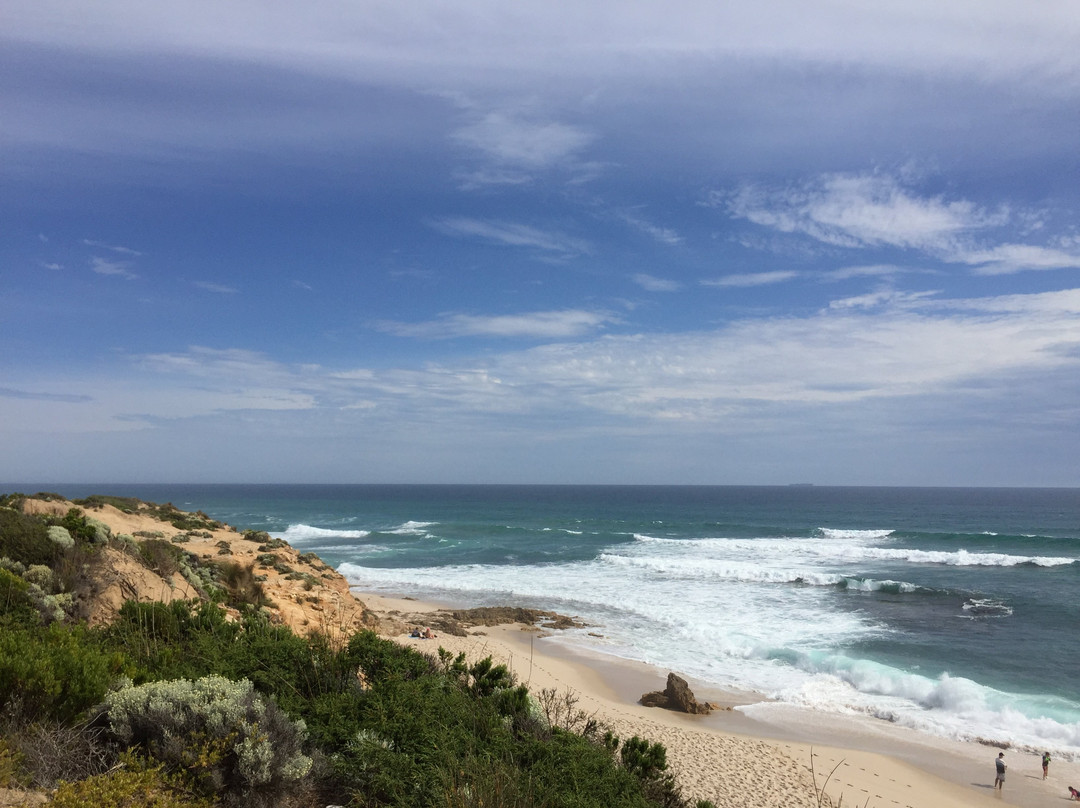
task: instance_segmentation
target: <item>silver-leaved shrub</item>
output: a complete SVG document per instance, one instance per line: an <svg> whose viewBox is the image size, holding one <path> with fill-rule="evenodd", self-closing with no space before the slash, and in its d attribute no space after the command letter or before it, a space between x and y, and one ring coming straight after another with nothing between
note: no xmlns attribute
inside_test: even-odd
<svg viewBox="0 0 1080 808"><path fill-rule="evenodd" d="M138 746L170 769L191 772L205 795L218 797L226 805L269 806L304 779L311 770L312 760L301 750L307 734L303 721L293 721L271 701L264 700L247 680L234 681L218 676L209 676L194 681L182 679L125 687L108 695L105 702L110 728L117 740L130 747Z"/></svg>

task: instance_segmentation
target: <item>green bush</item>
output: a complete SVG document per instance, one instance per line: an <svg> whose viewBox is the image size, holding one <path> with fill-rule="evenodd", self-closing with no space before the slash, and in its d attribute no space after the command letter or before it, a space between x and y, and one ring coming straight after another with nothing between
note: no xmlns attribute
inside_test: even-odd
<svg viewBox="0 0 1080 808"><path fill-rule="evenodd" d="M0 566L0 624L31 625L38 623L38 613L29 595L29 585L23 578L6 568Z"/></svg>
<svg viewBox="0 0 1080 808"><path fill-rule="evenodd" d="M39 564L51 566L59 555L59 548L50 539L45 522L40 518L23 514L14 510L0 509L0 555L29 566Z"/></svg>
<svg viewBox="0 0 1080 808"><path fill-rule="evenodd" d="M71 628L56 624L42 629L0 627L0 708L17 708L26 721L46 720L73 721L102 700L107 690L124 671L122 655L101 650L89 631L80 627Z"/></svg>
<svg viewBox="0 0 1080 808"><path fill-rule="evenodd" d="M0 737L0 788L9 788L17 784L21 767L22 755L20 751L9 743L7 739Z"/></svg>
<svg viewBox="0 0 1080 808"><path fill-rule="evenodd" d="M71 508L58 524L67 530L76 543L103 544L107 542L110 536L110 530L104 523L89 517L79 508Z"/></svg>
<svg viewBox="0 0 1080 808"><path fill-rule="evenodd" d="M139 499L128 497L120 497L100 495L92 495L83 499L72 500L75 504L93 509L98 509L105 505L111 505L117 509L125 513L134 513L138 510L140 503Z"/></svg>
<svg viewBox="0 0 1080 808"><path fill-rule="evenodd" d="M154 767L140 765L130 758L128 765L121 769L95 776L73 783L61 783L50 803L55 808L85 808L89 806L110 806L116 808L213 808L214 802L210 799L192 797L189 793L187 785L178 777L165 774L160 766Z"/></svg>
<svg viewBox="0 0 1080 808"><path fill-rule="evenodd" d="M145 565L164 578L168 578L182 569L184 558L184 552L169 542L159 539L147 539L138 544L139 553Z"/></svg>
<svg viewBox="0 0 1080 808"><path fill-rule="evenodd" d="M301 752L306 733L304 723L291 721L272 701L263 701L248 680L234 681L214 675L193 681L181 679L128 687L109 694L105 700L111 732L122 744L140 747L171 770L191 772L200 790L207 796L218 795L228 805L257 806L274 804L311 771L312 759Z"/></svg>

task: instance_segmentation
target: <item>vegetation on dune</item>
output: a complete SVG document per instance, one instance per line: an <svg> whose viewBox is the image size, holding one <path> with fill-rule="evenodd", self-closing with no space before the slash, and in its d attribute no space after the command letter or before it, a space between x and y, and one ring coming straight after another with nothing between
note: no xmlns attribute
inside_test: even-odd
<svg viewBox="0 0 1080 808"><path fill-rule="evenodd" d="M55 789L56 805L110 804L151 808L207 808L211 806L324 806L329 803L367 808L579 807L689 808L667 768L664 747L636 737L623 743L565 697L546 691L537 698L490 658L470 664L462 655L427 656L364 631L342 641L317 633L305 638L269 622L254 571L232 563L199 565L178 546L160 537L111 537L77 508L62 517L22 515L20 495L0 498L0 777L6 783ZM59 606L105 541L128 549L150 569L193 576L208 600L124 604L111 626L88 628ZM83 501L84 508L110 504L122 509L144 510L143 502L100 496ZM242 607L239 620L228 617L221 603ZM267 545L260 563L278 566ZM157 506L169 522L171 506Z"/></svg>

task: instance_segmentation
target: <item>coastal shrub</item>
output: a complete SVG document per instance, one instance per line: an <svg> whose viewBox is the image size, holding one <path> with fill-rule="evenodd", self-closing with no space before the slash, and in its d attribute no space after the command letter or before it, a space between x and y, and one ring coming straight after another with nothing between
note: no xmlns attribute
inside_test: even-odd
<svg viewBox="0 0 1080 808"><path fill-rule="evenodd" d="M128 601L122 606L115 622L104 631L105 641L109 647L122 650L135 670L132 676L136 681L178 678L197 678L212 672L225 670L223 661L242 633L242 626L226 620L225 612L216 604L205 601L176 601L169 603Z"/></svg>
<svg viewBox="0 0 1080 808"><path fill-rule="evenodd" d="M125 761L123 768L72 782L61 783L49 804L57 808L84 808L88 806L115 806L119 808L213 808L215 802L211 799L191 796L189 784L178 776L165 773L162 766L152 766L129 756Z"/></svg>
<svg viewBox="0 0 1080 808"><path fill-rule="evenodd" d="M60 550L50 539L45 522L39 518L23 514L14 510L0 509L0 556L4 556L26 565L41 564L52 566Z"/></svg>
<svg viewBox="0 0 1080 808"><path fill-rule="evenodd" d="M35 584L42 589L47 591L52 589L54 582L54 573L50 567L43 565L31 565L22 576L28 583Z"/></svg>
<svg viewBox="0 0 1080 808"><path fill-rule="evenodd" d="M64 527L60 525L52 525L47 528L47 534L50 540L61 549L68 549L74 546L75 541L68 530Z"/></svg>
<svg viewBox="0 0 1080 808"><path fill-rule="evenodd" d="M17 779L20 771L22 755L19 750L15 747L5 738L0 738L0 788L8 788L18 784Z"/></svg>
<svg viewBox="0 0 1080 808"><path fill-rule="evenodd" d="M29 625L35 624L38 620L37 611L28 593L29 585L21 576L6 568L0 566L0 624Z"/></svg>
<svg viewBox="0 0 1080 808"><path fill-rule="evenodd" d="M88 629L55 624L43 629L0 627L0 709L17 706L26 721L51 720L70 722L101 701L109 687L123 672L123 655L100 650Z"/></svg>
<svg viewBox="0 0 1080 808"><path fill-rule="evenodd" d="M193 531L216 530L222 527L221 523L213 519L200 510L193 513L189 513L181 511L170 504L158 506L157 516L179 530L186 531Z"/></svg>
<svg viewBox="0 0 1080 808"><path fill-rule="evenodd" d="M20 762L19 776L24 784L38 788L54 788L63 781L77 781L106 772L116 762L115 751L104 736L104 729L85 722L72 724L51 720L28 723L9 722L8 739L13 748L17 750Z"/></svg>
<svg viewBox="0 0 1080 808"><path fill-rule="evenodd" d="M638 779L646 796L655 803L664 806L683 806L685 802L681 795L681 790L672 774L667 771L666 748L660 743L652 743L638 736L634 736L624 743L620 752L620 757L623 767Z"/></svg>
<svg viewBox="0 0 1080 808"><path fill-rule="evenodd" d="M218 795L226 805L251 806L274 805L311 771L312 761L301 749L307 732L303 722L290 720L273 702L264 700L247 680L233 681L217 675L195 680L170 680L123 688L108 695L105 704L111 731L122 744L141 747L171 771L188 771L202 793L208 796Z"/></svg>
<svg viewBox="0 0 1080 808"><path fill-rule="evenodd" d="M163 578L168 578L181 569L185 553L170 543L159 539L148 539L139 543L138 550L144 564Z"/></svg>
<svg viewBox="0 0 1080 808"><path fill-rule="evenodd" d="M19 492L13 492L0 495L0 508L5 509L11 509L19 512L28 496Z"/></svg>
<svg viewBox="0 0 1080 808"><path fill-rule="evenodd" d="M40 622L47 625L51 623L61 622L66 619L74 606L73 596L69 593L60 593L52 594L43 589L39 584L28 582L27 596L39 615Z"/></svg>
<svg viewBox="0 0 1080 808"><path fill-rule="evenodd" d="M239 562L220 562L216 564L217 572L217 579L227 594L227 601L229 605L238 608L248 606L259 608L270 604L261 584L256 578L252 565L245 565Z"/></svg>
<svg viewBox="0 0 1080 808"><path fill-rule="evenodd" d="M107 542L109 535L108 528L102 523L86 516L80 508L75 507L68 510L67 514L55 524L64 527L77 543L82 542L93 544Z"/></svg>
<svg viewBox="0 0 1080 808"><path fill-rule="evenodd" d="M73 500L74 504L93 509L99 509L105 505L110 505L123 512L130 514L138 511L140 504L139 499L128 497L121 497L101 495L92 495L86 498Z"/></svg>
<svg viewBox="0 0 1080 808"><path fill-rule="evenodd" d="M438 669L434 660L412 649L378 637L373 631L365 630L357 633L350 639L346 652L349 659L362 671L367 682L373 683L392 678L415 679L432 673Z"/></svg>

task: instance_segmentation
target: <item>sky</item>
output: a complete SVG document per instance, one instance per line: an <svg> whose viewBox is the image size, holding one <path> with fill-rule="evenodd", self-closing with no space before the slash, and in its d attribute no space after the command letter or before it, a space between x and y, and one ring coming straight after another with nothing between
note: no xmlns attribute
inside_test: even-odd
<svg viewBox="0 0 1080 808"><path fill-rule="evenodd" d="M0 0L0 480L107 482L357 482L1080 486L1080 5L1073 0L768 0L761 2L418 0L179 0L170 4L128 0Z"/></svg>

